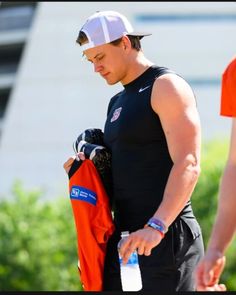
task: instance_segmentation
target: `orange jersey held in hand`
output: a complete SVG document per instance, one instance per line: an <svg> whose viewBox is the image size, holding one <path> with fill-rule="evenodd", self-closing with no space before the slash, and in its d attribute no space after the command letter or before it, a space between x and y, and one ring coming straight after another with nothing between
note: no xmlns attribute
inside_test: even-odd
<svg viewBox="0 0 236 295"><path fill-rule="evenodd" d="M103 273L107 242L114 230L114 227L109 200L98 172L92 161L88 159L81 161L74 160L71 170L75 171L72 175L69 171L69 186L70 196L76 228L78 249L79 267L81 282L85 291L102 291L103 281Z"/></svg>

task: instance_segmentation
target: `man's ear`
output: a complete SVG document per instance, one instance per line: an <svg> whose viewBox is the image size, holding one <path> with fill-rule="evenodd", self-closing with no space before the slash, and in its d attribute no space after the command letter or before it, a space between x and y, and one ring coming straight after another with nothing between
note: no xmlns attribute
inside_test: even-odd
<svg viewBox="0 0 236 295"><path fill-rule="evenodd" d="M129 49L131 49L131 43L128 37L127 36L123 36L122 39L122 45L124 50Z"/></svg>

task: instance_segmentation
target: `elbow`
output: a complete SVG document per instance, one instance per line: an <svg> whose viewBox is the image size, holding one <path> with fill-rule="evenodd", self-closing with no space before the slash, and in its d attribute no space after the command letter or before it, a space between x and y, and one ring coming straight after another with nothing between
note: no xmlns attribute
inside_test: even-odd
<svg viewBox="0 0 236 295"><path fill-rule="evenodd" d="M198 159L196 156L190 155L186 158L186 164L187 170L191 173L193 182L197 182L198 179L201 173L201 169L199 157Z"/></svg>
<svg viewBox="0 0 236 295"><path fill-rule="evenodd" d="M199 164L195 165L193 169L194 170L193 174L194 173L196 180L197 181L201 173L201 169L200 162Z"/></svg>

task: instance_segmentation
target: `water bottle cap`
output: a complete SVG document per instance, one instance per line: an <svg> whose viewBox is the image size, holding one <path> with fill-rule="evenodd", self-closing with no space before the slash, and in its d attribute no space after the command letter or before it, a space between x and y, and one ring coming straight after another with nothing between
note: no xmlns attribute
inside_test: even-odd
<svg viewBox="0 0 236 295"><path fill-rule="evenodd" d="M129 231L122 231L121 234L121 238L128 237L129 235Z"/></svg>

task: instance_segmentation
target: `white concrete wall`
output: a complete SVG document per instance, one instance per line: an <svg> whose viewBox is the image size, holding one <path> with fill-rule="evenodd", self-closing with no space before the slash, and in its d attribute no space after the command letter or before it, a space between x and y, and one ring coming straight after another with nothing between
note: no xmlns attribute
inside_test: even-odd
<svg viewBox="0 0 236 295"><path fill-rule="evenodd" d="M117 10L126 15L137 29L153 32L153 37L144 38L142 43L146 56L159 65L166 65L177 71L187 78L219 76L235 51L236 37L236 22L224 24L197 24L189 26L185 24L151 23L146 24L138 22L135 18L135 14L147 12L166 13L224 12L229 13L236 12L236 4L232 2L192 2L186 3L178 2L40 2L35 19L32 27L19 69L15 86L13 90L4 125L3 134L0 144L0 196L7 195L15 179L22 179L25 188L40 188L45 191L44 195L51 198L61 195L67 196L67 177L62 167L63 163L72 152L72 141L86 128L103 128L109 98L122 88L120 84L109 88L102 79L94 73L91 65L82 59L79 47L75 42L79 30L88 16L98 10ZM229 129L229 119L219 118L219 87L212 90L200 88L193 89L197 96L203 127L203 134L208 138L217 135L219 131L227 136ZM208 129L210 119L215 129Z"/></svg>

